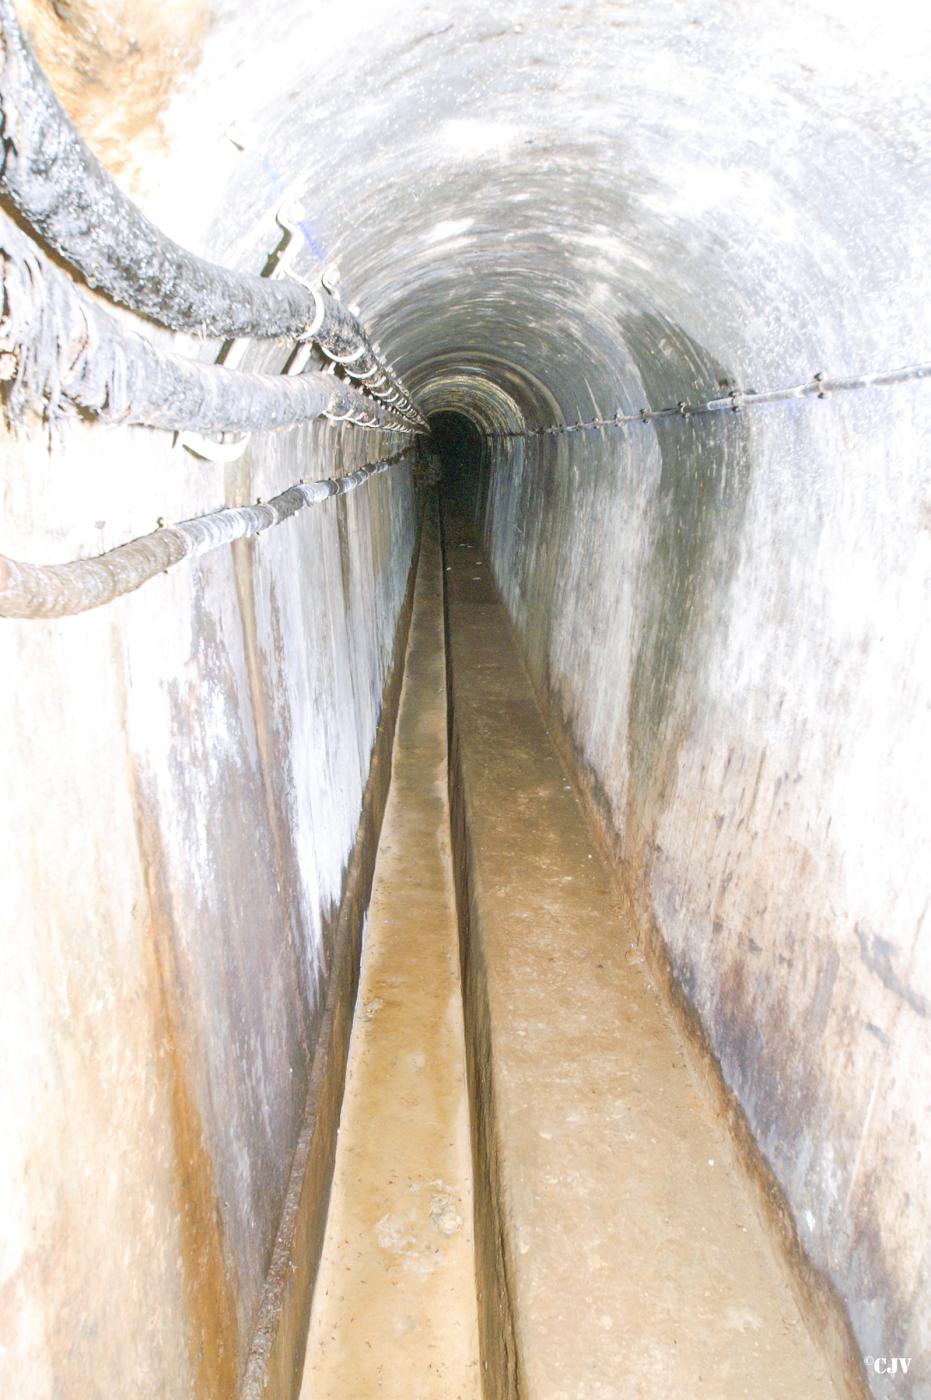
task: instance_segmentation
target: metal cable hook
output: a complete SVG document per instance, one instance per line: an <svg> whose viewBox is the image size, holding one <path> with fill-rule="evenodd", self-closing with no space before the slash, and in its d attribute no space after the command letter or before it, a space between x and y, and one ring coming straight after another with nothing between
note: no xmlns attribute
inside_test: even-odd
<svg viewBox="0 0 931 1400"><path fill-rule="evenodd" d="M342 356L332 352L324 346L321 347L330 360L339 365L343 366L347 366L357 361L369 352L369 347L364 341L357 349L347 356ZM356 376L360 378L363 376Z"/></svg>

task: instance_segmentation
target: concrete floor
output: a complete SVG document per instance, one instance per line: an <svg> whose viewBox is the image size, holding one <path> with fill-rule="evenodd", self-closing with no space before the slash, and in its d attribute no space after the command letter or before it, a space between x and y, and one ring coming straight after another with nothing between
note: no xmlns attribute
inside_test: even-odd
<svg viewBox="0 0 931 1400"><path fill-rule="evenodd" d="M480 1137L476 1186L480 1322L490 1398L508 1400L652 1400L656 1395L711 1400L830 1400L838 1394L827 1360L805 1326L787 1268L774 1249L726 1127L646 965L642 948L552 742L519 657L481 545L462 520L444 518L453 751L453 810L458 891L468 933L464 979L471 1090Z"/></svg>
<svg viewBox="0 0 931 1400"><path fill-rule="evenodd" d="M446 704L440 559L435 509L425 522L393 761L392 784L382 830L366 933L326 1237L315 1289L301 1400L363 1400L375 1396L407 1400L475 1400L480 1391L472 1232L472 1175L456 918L451 859L446 752Z"/></svg>
<svg viewBox="0 0 931 1400"><path fill-rule="evenodd" d="M795 1301L786 1267L775 1255L730 1141L646 968L536 706L477 543L453 522L446 555L455 741L455 847L464 919L465 1042L447 799L447 717L441 564L433 509L425 527L389 796L365 944L329 1218L308 1341L301 1400L474 1400L478 1395L555 1400L636 1400L659 1393L727 1400L823 1400L838 1394ZM466 1047L477 1128L477 1253L474 1248Z"/></svg>

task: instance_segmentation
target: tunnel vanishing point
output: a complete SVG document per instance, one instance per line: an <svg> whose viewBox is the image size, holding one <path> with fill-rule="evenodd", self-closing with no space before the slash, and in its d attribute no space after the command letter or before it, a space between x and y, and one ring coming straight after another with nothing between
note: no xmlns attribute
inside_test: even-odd
<svg viewBox="0 0 931 1400"><path fill-rule="evenodd" d="M931 1399L931 256L931 17L905 0L553 0L247 4L224 0L0 0L0 482L0 1000L0 1395L11 1400L641 1400Z"/></svg>

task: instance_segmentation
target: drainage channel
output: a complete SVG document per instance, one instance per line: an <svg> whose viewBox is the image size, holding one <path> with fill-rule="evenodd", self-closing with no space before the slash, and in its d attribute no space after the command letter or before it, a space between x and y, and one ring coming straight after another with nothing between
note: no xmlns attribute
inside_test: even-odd
<svg viewBox="0 0 931 1400"><path fill-rule="evenodd" d="M788 1264L773 1243L732 1140L637 950L637 941L555 750L517 652L479 543L455 516L444 516L445 558L440 556L435 502L427 509L387 807L375 872L323 1255L314 1294L301 1400L519 1400L634 1400L662 1395L731 1400L824 1400L858 1391L812 1340Z"/></svg>
<svg viewBox="0 0 931 1400"><path fill-rule="evenodd" d="M476 1400L480 1389L472 1235L472 1177L457 929L450 845L442 589L436 506L432 501L426 512L393 756L391 784L375 866L323 1252L315 1286L301 1400Z"/></svg>

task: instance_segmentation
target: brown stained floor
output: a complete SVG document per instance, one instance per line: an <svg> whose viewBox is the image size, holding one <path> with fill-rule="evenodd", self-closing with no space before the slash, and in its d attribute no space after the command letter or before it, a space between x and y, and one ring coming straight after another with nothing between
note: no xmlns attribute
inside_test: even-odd
<svg viewBox="0 0 931 1400"><path fill-rule="evenodd" d="M472 1175L457 937L447 805L446 714L441 571L435 513L425 525L393 761L392 783L379 847L350 1052L327 1233L313 1301L301 1400L368 1400L373 1396L400 1400L476 1400L480 1390L472 1231Z"/></svg>

